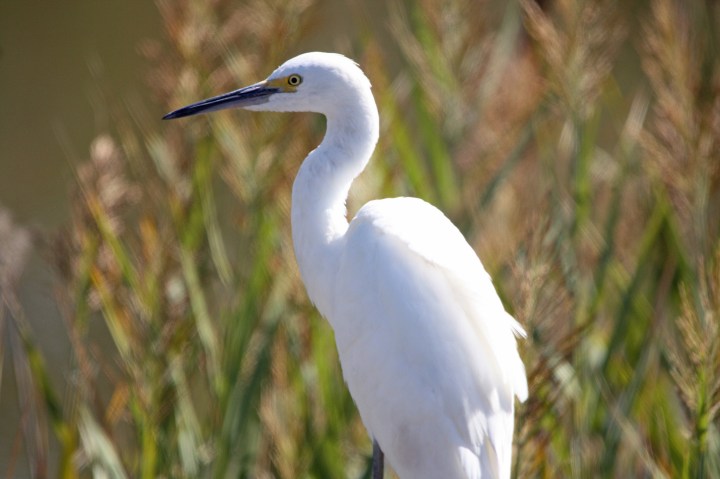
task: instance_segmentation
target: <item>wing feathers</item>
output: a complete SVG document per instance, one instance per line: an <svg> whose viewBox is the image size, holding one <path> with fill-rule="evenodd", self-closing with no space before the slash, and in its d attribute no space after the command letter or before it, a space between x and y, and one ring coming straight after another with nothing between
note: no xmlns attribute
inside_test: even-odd
<svg viewBox="0 0 720 479"><path fill-rule="evenodd" d="M335 294L343 301L335 307L338 316L348 318L348 323L336 324L336 338L345 376L366 425L372 429L396 470L410 477L457 477L448 473L448 468L461 467L467 477L510 477L513 424L513 395L523 400L528 396L524 366L517 352L515 335L524 335L522 328L505 310L488 275L477 256L459 231L439 210L420 200L409 198L371 201L358 212L347 233L343 259L338 278L338 293L362 291L366 294ZM411 445L433 440L432 434L453 445L456 465L421 474L412 467L425 460L439 465L440 459L421 458ZM384 364L378 360L364 372L367 349L376 350L380 358L387 347L400 357L398 364ZM373 395L387 395L386 410L379 410ZM412 374L397 382L389 379L404 375L397 367L413 367ZM394 370L384 378L372 372L389 368ZM411 405L403 394L426 394L414 398ZM447 418L452 421L454 432L445 430ZM370 312L378 317L366 318L357 311ZM391 425L404 421L411 423L399 429Z"/></svg>

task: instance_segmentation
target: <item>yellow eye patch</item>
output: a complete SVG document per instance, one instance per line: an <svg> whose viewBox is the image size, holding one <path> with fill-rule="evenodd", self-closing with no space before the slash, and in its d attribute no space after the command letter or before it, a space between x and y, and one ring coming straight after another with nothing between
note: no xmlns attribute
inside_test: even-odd
<svg viewBox="0 0 720 479"><path fill-rule="evenodd" d="M276 88L284 92L293 92L297 91L297 87L302 83L302 77L297 74L291 74L291 75L284 77L273 79L266 82L268 87Z"/></svg>

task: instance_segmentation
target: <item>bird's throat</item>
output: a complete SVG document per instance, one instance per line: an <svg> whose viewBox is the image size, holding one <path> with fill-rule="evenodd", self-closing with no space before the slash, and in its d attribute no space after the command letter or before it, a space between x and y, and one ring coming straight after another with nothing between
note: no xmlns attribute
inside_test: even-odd
<svg viewBox="0 0 720 479"><path fill-rule="evenodd" d="M331 317L332 299L332 286L339 262L340 245L348 228L345 203L353 180L363 171L371 156L378 138L378 112L369 92L370 100L355 103L354 111L345 110L343 115L327 115L327 131L322 143L303 162L293 185L292 200L292 234L297 262L310 299L327 319Z"/></svg>

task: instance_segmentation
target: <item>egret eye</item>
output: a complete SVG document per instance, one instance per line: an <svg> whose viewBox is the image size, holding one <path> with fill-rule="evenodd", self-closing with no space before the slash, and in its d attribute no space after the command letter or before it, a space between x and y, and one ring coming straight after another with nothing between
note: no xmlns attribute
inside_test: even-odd
<svg viewBox="0 0 720 479"><path fill-rule="evenodd" d="M302 82L302 77L299 75L295 74L288 76L287 81L288 85L291 86L295 87L301 84Z"/></svg>

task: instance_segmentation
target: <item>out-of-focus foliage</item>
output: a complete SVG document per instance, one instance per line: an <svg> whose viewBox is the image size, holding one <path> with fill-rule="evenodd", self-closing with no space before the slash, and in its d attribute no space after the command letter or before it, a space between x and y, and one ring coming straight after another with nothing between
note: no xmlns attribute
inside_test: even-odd
<svg viewBox="0 0 720 479"><path fill-rule="evenodd" d="M497 4L467 0L389 4L385 24L363 24L359 38L345 38L345 53L359 61L373 83L382 119L381 139L373 162L357 183L348 202L351 213L369 197L409 194L438 204L462 230L482 258L509 310L526 326L530 338L521 345L530 383L530 399L517 410L515 477L720 477L720 56L720 8L714 2L661 0L629 2L566 0ZM9 288L3 280L0 332L11 331L15 369L35 407L20 436L32 463L44 465L43 429L47 415L62 450L60 466L49 476L72 477L91 473L101 477L369 477L370 443L342 380L330 328L308 303L294 263L289 226L290 186L301 159L322 139L323 121L311 116L226 112L166 125L137 112L116 118L116 131L100 133L87 160L78 168L73 220L53 246L60 282L58 297L75 354L71 396L60 402L49 386L43 363ZM251 0L246 2L179 0L157 2L166 26L165 41L141 46L151 62L150 83L159 102L168 110L260 79L297 51L322 16L320 5L305 1ZM389 27L393 37L380 45L378 32Z"/></svg>

